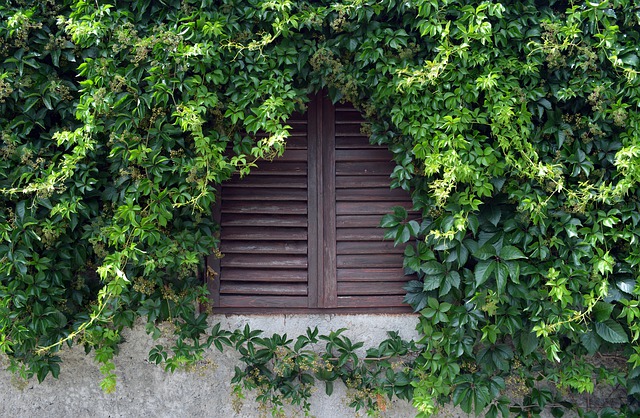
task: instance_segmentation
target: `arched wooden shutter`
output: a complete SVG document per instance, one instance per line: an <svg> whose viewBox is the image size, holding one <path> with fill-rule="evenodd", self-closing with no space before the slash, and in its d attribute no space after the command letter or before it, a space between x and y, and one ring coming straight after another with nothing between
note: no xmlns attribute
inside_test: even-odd
<svg viewBox="0 0 640 418"><path fill-rule="evenodd" d="M210 264L216 264L217 276L210 285L214 298L214 310L221 312L244 312L329 310L344 311L386 311L409 310L402 302L405 291L401 288L410 278L403 274L403 247L395 247L391 241L383 240L384 230L378 227L381 217L395 206L412 207L407 192L389 189L389 177L395 165L391 160L391 154L386 148L369 144L368 137L361 132L363 119L357 110L347 105L334 105L326 98L318 96L310 104L307 114L293 117L288 123L293 129L283 156L273 161L261 161L246 179L234 178L221 186L221 201L218 210L221 227L221 251L225 256L219 260L210 259Z"/></svg>

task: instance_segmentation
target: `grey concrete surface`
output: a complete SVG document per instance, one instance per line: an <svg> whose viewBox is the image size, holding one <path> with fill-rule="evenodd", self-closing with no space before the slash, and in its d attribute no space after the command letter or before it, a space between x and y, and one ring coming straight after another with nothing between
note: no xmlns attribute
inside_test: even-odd
<svg viewBox="0 0 640 418"><path fill-rule="evenodd" d="M20 381L0 366L0 418L25 418L53 417L104 418L172 417L255 418L272 415L262 412L249 393L239 411L235 410L231 385L234 367L240 365L236 351L230 348L221 353L216 350L208 351L204 360L192 371L164 372L162 368L148 362L148 351L163 340L154 341L144 332L144 326L140 325L126 332L115 362L118 379L116 393L104 394L100 388L101 374L91 355L86 356L81 347L66 349L61 353L64 363L58 380L49 378L40 385L35 378L28 381ZM273 315L269 316L214 316L211 323L221 322L223 328L231 330L244 327L247 322L252 329L261 329L269 336L274 333L285 333L294 338L310 327L317 326L322 334L345 327L349 330L344 333L354 341L365 341L365 347L375 346L386 337L387 330L396 330L405 339L416 338L415 317L406 315ZM337 382L331 397L325 395L324 386L318 387L312 398L312 416L319 418L342 418L366 416L364 412L358 413L348 407L349 395L345 387ZM409 403L395 400L381 417L397 418L414 417L416 412ZM436 418L456 418L469 416L458 409L444 406ZM287 410L287 417L304 416L301 412L291 408ZM568 413L565 417L576 416Z"/></svg>
<svg viewBox="0 0 640 418"><path fill-rule="evenodd" d="M101 375L91 355L86 356L80 347L64 350L61 355L64 363L58 380L49 378L40 385L35 378L25 382L18 380L4 369L0 373L0 417L103 417L107 418L162 417L205 417L222 418L271 416L261 412L249 393L239 412L234 411L230 383L235 365L239 364L235 351L230 349L223 353L213 350L208 352L205 360L193 370L167 373L147 360L149 349L158 343L145 334L143 325L126 332L116 363L118 380L116 393L104 395L99 386ZM291 315L279 316L219 316L212 318L212 323L221 322L223 327L232 330L249 323L251 328L264 330L266 335L285 332L292 337L305 332L307 327L317 326L322 334L343 327L349 328L346 334L355 341L366 341L365 347L376 345L385 338L387 330L398 330L402 337L409 339L415 336L415 318L411 316L387 315ZM348 395L345 387L337 384L331 397L325 395L323 387L319 387L312 399L312 414L319 418L354 417L359 415L348 406ZM415 417L415 411L408 403L395 401L388 407L385 417ZM290 409L287 416L303 416L298 410ZM461 416L454 412L444 411L442 416L452 417Z"/></svg>

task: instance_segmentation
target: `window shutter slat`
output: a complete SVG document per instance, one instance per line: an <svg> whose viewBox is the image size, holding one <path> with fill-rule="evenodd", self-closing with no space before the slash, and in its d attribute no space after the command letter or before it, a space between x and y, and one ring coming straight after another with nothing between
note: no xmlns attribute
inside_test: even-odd
<svg viewBox="0 0 640 418"><path fill-rule="evenodd" d="M385 230L378 227L382 215L390 213L393 206L402 206L411 210L412 203L408 194L402 190L389 188L390 176L395 167L391 154L386 148L370 144L367 136L361 133L363 120L358 113L338 106L336 110L336 198L335 207L337 222L336 273L338 306L343 308L382 307L401 307L405 292L402 288L410 278L404 275L403 264L404 246L395 247L393 242L383 240Z"/></svg>
<svg viewBox="0 0 640 418"><path fill-rule="evenodd" d="M221 226L220 247L223 257L217 261L219 265L217 308L228 309L293 307L300 308L308 306L308 229L307 130L308 124L306 119L299 115L288 122L294 132L287 142L287 148L283 156L272 161L260 160L245 179L235 176L221 187L220 222Z"/></svg>

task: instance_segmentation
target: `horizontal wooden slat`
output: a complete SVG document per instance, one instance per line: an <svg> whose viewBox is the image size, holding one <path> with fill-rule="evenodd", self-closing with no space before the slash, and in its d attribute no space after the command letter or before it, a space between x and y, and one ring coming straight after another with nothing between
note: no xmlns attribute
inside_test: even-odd
<svg viewBox="0 0 640 418"><path fill-rule="evenodd" d="M265 226L284 227L307 227L308 224L306 215L290 215L268 214L223 214L221 218L221 227L238 226L265 227Z"/></svg>
<svg viewBox="0 0 640 418"><path fill-rule="evenodd" d="M392 161L392 156L388 150L383 148L375 149L367 148L369 149L336 149L335 156L336 161L346 161L359 162L363 161L375 163L376 162L388 162Z"/></svg>
<svg viewBox="0 0 640 418"><path fill-rule="evenodd" d="M375 187L390 189L390 180L389 175L354 176L340 175L336 177L336 189L345 188L377 188Z"/></svg>
<svg viewBox="0 0 640 418"><path fill-rule="evenodd" d="M242 201L234 202L235 201L225 202L223 195L222 209L222 213L238 213L261 214L307 214L307 207L306 202L271 202L267 203L261 202L246 202Z"/></svg>
<svg viewBox="0 0 640 418"><path fill-rule="evenodd" d="M286 146L286 152L290 150L306 150L308 147L308 139L306 130L303 131L299 129L291 132L289 136L286 140L285 148ZM256 134L255 138L260 139L268 138L270 135L262 134Z"/></svg>
<svg viewBox="0 0 640 418"><path fill-rule="evenodd" d="M265 164L272 162L284 162L282 161L291 162L306 162L308 158L307 151L303 149L286 149L282 156L280 156L274 159L270 159L266 160L265 159L261 159L257 161L258 167L260 167Z"/></svg>
<svg viewBox="0 0 640 418"><path fill-rule="evenodd" d="M397 253L404 254L404 246L394 246L394 243L390 241L365 242L359 241L340 241L339 237L339 242L337 242L337 254L341 255L348 254L364 254Z"/></svg>
<svg viewBox="0 0 640 418"><path fill-rule="evenodd" d="M377 214L375 215L340 215L336 217L336 225L338 228L351 227L365 227L374 228L379 227L382 216ZM384 229L381 229L383 232L384 234Z"/></svg>
<svg viewBox="0 0 640 418"><path fill-rule="evenodd" d="M281 176L277 174L272 175L268 175L254 176L250 175L240 179L237 175L223 184L223 194L232 188L244 188L267 187L306 189L307 187L307 179L302 176Z"/></svg>
<svg viewBox="0 0 640 418"><path fill-rule="evenodd" d="M307 241L235 241L225 240L221 242L220 251L224 254L236 253L253 254L307 254Z"/></svg>
<svg viewBox="0 0 640 418"><path fill-rule="evenodd" d="M409 197L407 192L401 189L392 189L386 188L376 188L344 189L336 189L336 201L358 201L362 202L375 201L386 201L409 200Z"/></svg>
<svg viewBox="0 0 640 418"><path fill-rule="evenodd" d="M303 296L307 295L307 284L289 283L284 284L268 283L256 283L234 282L222 282L220 286L220 294L269 295L280 295Z"/></svg>
<svg viewBox="0 0 640 418"><path fill-rule="evenodd" d="M381 228L337 228L336 234L337 238L337 241L377 241L382 242L385 230Z"/></svg>
<svg viewBox="0 0 640 418"><path fill-rule="evenodd" d="M227 227L221 229L221 240L288 240L292 241L299 240L307 240L307 228L301 228L267 227L255 228L257 227Z"/></svg>
<svg viewBox="0 0 640 418"><path fill-rule="evenodd" d="M361 136L367 138L362 131L362 125L364 121L360 120L350 120L346 121L344 120L340 121L336 120L335 128L336 136Z"/></svg>
<svg viewBox="0 0 640 418"><path fill-rule="evenodd" d="M347 202L343 201L341 202L336 202L336 211L337 215L369 215L378 214L382 215L391 213L392 209L391 208L395 206L400 206L410 210L413 206L411 202L404 201L390 202L369 202L365 203L357 202Z"/></svg>
<svg viewBox="0 0 640 418"><path fill-rule="evenodd" d="M396 165L394 162L380 162L373 164L366 162L336 162L336 175L387 175L391 174Z"/></svg>
<svg viewBox="0 0 640 418"><path fill-rule="evenodd" d="M407 292L401 288L406 284L402 282L376 282L372 283L352 282L338 282L337 286L338 292L338 296L351 295L403 295Z"/></svg>
<svg viewBox="0 0 640 418"><path fill-rule="evenodd" d="M228 254L220 259L220 265L224 274L224 268L232 267L235 268L307 268L307 257L303 255L289 255L253 254L249 255L245 254Z"/></svg>
<svg viewBox="0 0 640 418"><path fill-rule="evenodd" d="M223 198L227 201L258 201L307 201L307 189L283 188L268 188L260 186L251 189L245 188L225 188Z"/></svg>
<svg viewBox="0 0 640 418"><path fill-rule="evenodd" d="M301 175L307 175L307 162L286 162L288 161L281 162L277 160L272 162L266 162L251 170L251 175L264 175L262 174L272 175L275 173L282 176Z"/></svg>
<svg viewBox="0 0 640 418"><path fill-rule="evenodd" d="M366 148L377 149L380 147L377 145L369 144L368 138L361 135L355 136L346 136L336 135L335 142L336 140L336 149L359 149Z"/></svg>
<svg viewBox="0 0 640 418"><path fill-rule="evenodd" d="M371 281L391 281L406 282L415 278L414 276L408 276L404 274L404 269L399 267L393 268L386 267L382 268L361 268L357 269L353 268L337 269L337 281L360 281L364 282Z"/></svg>
<svg viewBox="0 0 640 418"><path fill-rule="evenodd" d="M401 267L403 266L403 258L402 254L373 254L369 255L336 255L336 264L338 269L343 268L378 268Z"/></svg>
<svg viewBox="0 0 640 418"><path fill-rule="evenodd" d="M307 282L308 276L306 269L260 269L238 268L224 268L220 277L220 281L236 281L265 282Z"/></svg>
<svg viewBox="0 0 640 418"><path fill-rule="evenodd" d="M308 300L306 296L293 296L289 297L285 296L266 296L262 295L258 296L241 296L221 295L220 300L219 307L238 308L246 308L250 307L263 308L304 308L308 307Z"/></svg>
<svg viewBox="0 0 640 418"><path fill-rule="evenodd" d="M338 308L358 308L374 306L377 307L394 307L407 306L402 303L404 296L402 295L395 295L393 296L339 296L337 302Z"/></svg>

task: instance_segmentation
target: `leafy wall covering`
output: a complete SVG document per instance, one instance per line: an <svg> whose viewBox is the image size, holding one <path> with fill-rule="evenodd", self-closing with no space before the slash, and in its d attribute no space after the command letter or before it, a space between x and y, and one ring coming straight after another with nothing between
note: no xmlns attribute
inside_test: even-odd
<svg viewBox="0 0 640 418"><path fill-rule="evenodd" d="M630 416L640 396L640 286L638 280L640 221L640 84L639 69L640 5L630 0L577 1L355 0L346 1L172 0L154 1L8 0L0 8L0 350L10 355L12 369L26 376L58 375L62 344L83 344L102 365L105 391L115 388L114 358L122 330L144 317L151 337L159 335L161 322L173 323L176 346L155 348L151 358L172 370L197 359L208 346L232 344L245 352L256 382L271 382L272 400L301 399L308 380L352 379L352 385L368 390L364 407L381 409L380 395L410 398L423 417L433 412L438 402L452 402L479 414L532 416L551 405L557 417L570 404L557 399L563 391L592 392L596 383L622 389L622 399L601 416ZM380 359L411 354L406 365L353 383L354 346L335 335L326 337L326 367L312 372L304 368L301 351L314 335L286 351L296 366L278 374L269 369L288 341L261 338L251 332L211 330L195 302L207 303L202 281L202 258L216 249L218 229L209 216L217 185L236 171L248 175L257 158L278 155L286 147L289 114L304 107L309 94L326 87L332 99L353 102L367 118L371 141L389 146L397 164L390 183L409 191L423 219L409 222L401 209L383 218L381 224L398 243L410 242L405 254L406 268L421 279L410 283L406 300L419 312L420 341L389 343L371 356ZM269 137L255 141L250 133L266 131ZM254 343L265 350L257 357Z"/></svg>

